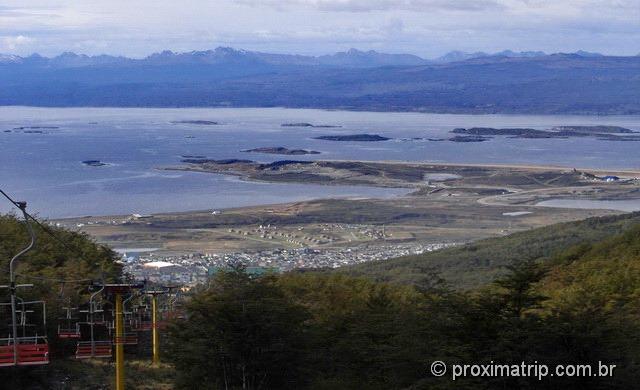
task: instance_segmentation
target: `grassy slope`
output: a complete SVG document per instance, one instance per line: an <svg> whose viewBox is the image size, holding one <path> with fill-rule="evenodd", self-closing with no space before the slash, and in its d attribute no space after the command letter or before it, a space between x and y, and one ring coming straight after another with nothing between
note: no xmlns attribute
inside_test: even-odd
<svg viewBox="0 0 640 390"><path fill-rule="evenodd" d="M51 364L44 369L25 369L17 372L24 382L14 384L12 388L21 388L27 390L106 390L114 388L115 380L115 370L114 363L109 359L77 360L69 358L52 360ZM128 356L125 365L125 379L127 388L142 390L166 390L173 389L174 371L173 366L166 364L155 366L148 360L132 359Z"/></svg>
<svg viewBox="0 0 640 390"><path fill-rule="evenodd" d="M640 212L615 216L592 218L582 221L558 224L497 238L486 239L462 246L415 256L408 256L386 261L362 264L340 270L351 275L372 277L376 280L403 283L419 283L428 272L436 271L453 287L459 289L469 289L481 286L502 274L505 266L519 262L555 256L567 248L581 243L599 241L621 233L635 225L640 223Z"/></svg>
<svg viewBox="0 0 640 390"><path fill-rule="evenodd" d="M640 293L640 238L640 225L636 225L623 233L599 242L586 242L566 249L543 264L549 268L547 276L539 286L540 291L551 298L553 302L576 307L579 301L588 301L592 305L600 306L610 311L623 311L627 308L637 321L638 305L638 297Z"/></svg>

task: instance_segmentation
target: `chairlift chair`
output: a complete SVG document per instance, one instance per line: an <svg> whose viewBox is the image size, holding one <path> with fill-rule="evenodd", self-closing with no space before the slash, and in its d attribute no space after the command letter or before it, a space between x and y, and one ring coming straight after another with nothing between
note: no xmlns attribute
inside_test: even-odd
<svg viewBox="0 0 640 390"><path fill-rule="evenodd" d="M76 359L104 358L110 358L112 355L112 345L111 341L93 341L88 340L84 341L78 341L75 354Z"/></svg>
<svg viewBox="0 0 640 390"><path fill-rule="evenodd" d="M122 340L122 344L127 345L138 345L138 334L134 326L135 322L134 318L135 318L133 310L127 311L127 303L133 299L136 294L131 294L128 298L123 301L123 315L124 335Z"/></svg>
<svg viewBox="0 0 640 390"><path fill-rule="evenodd" d="M61 339L78 339L81 337L80 330L80 326L78 318L73 317L72 312L79 309L71 307L70 302L68 306L63 308L66 313L65 317L59 319L58 326L58 331L57 336Z"/></svg>
<svg viewBox="0 0 640 390"><path fill-rule="evenodd" d="M42 301L33 301L27 302L16 296L16 288L33 287L26 284L16 284L15 264L18 259L32 249L35 244L36 237L29 220L30 215L26 211L26 202L12 202L22 212L30 238L29 244L13 257L9 263L9 285L1 286L10 290L11 299L10 303L1 303L0 307L5 311L9 308L11 320L9 333L6 338L0 339L0 367L18 366L44 365L49 363L49 348L46 333L46 303ZM35 324L29 324L27 318L30 313L34 313L41 306L42 314L41 328ZM20 324L18 324L17 317L18 311L20 315ZM20 310L17 309L17 301L20 301ZM18 328L23 336L19 336Z"/></svg>
<svg viewBox="0 0 640 390"><path fill-rule="evenodd" d="M140 331L148 331L152 330L153 326L152 319L152 314L148 304L138 307L136 315L137 317L136 326L135 330Z"/></svg>
<svg viewBox="0 0 640 390"><path fill-rule="evenodd" d="M44 301L32 301L26 302L18 297L20 310L16 310L16 314L19 314L19 321L17 324L16 338L9 332L8 337L0 339L0 367L42 365L49 363L49 350L48 341L46 335L46 305ZM42 314L42 321L37 323L30 323L29 318L31 314L36 314L39 308L41 308ZM11 303L0 303L3 308L11 307Z"/></svg>
<svg viewBox="0 0 640 390"><path fill-rule="evenodd" d="M110 358L112 355L112 344L107 324L104 319L104 310L94 301L95 297L103 291L103 287L91 295L88 305L88 309L79 311L86 314L86 321L79 323L81 336L77 343L75 357L78 359L101 358Z"/></svg>

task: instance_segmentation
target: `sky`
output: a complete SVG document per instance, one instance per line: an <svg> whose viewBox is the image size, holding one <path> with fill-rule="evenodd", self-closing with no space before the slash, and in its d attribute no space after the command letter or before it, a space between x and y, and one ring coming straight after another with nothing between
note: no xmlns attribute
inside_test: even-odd
<svg viewBox="0 0 640 390"><path fill-rule="evenodd" d="M640 53L640 0L180 0L0 0L0 53L22 55L36 53L52 56L68 51L93 55L101 54L122 55L139 58L165 49L180 52L211 49L221 46L268 52L321 55L354 48L392 53L409 53L432 59L452 50L496 52L506 49L517 51L540 50L550 53L583 50L615 55L636 55Z"/></svg>

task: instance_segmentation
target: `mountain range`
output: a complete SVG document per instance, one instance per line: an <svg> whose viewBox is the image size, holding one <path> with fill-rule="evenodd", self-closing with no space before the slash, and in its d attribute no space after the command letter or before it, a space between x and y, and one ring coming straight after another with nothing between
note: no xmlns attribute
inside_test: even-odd
<svg viewBox="0 0 640 390"><path fill-rule="evenodd" d="M89 56L67 52L55 57L0 55L0 105L164 107L210 106L269 107L277 106L366 110L485 113L640 114L640 57L615 57L581 51L567 54L546 54L542 52L514 52L509 50L493 54L452 52L436 59L429 60L410 54L390 54L352 49L331 55L311 56L267 53L220 47L214 50L179 53L164 51L139 59L105 55Z"/></svg>
<svg viewBox="0 0 640 390"><path fill-rule="evenodd" d="M135 59L119 56L102 55L92 56L70 52L66 52L54 57L49 58L35 54L25 57L10 55L0 54L0 64L20 64L30 66L44 66L61 68L90 66L146 64L151 65L199 63L204 64L215 64L239 61L245 62L250 61L261 62L274 65L357 67L406 66L449 63L483 57L506 57L510 58L525 57L542 57L548 55L541 51L534 51L516 52L507 50L495 53L452 51L440 57L433 59L427 59L411 54L390 54L373 51L362 51L354 49L329 55L313 56L268 53L233 49L228 47L219 47L214 50L198 51L179 53L168 51L153 54L141 59ZM579 51L571 54L587 57L602 57L602 54Z"/></svg>

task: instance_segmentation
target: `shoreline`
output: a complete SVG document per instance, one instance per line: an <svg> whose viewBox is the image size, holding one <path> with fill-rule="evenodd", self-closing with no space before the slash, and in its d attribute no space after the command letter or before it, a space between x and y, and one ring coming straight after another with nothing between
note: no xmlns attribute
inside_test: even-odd
<svg viewBox="0 0 640 390"><path fill-rule="evenodd" d="M359 160L337 159L335 160L315 160L317 161L340 162L365 163L378 163L394 165L434 166L441 167L458 167L462 168L467 167L477 168L514 169L546 171L559 171L574 170L590 173L607 173L634 174L640 176L640 167L636 168L614 168L610 169L602 168L593 168L573 167L554 165L509 164L505 164L497 163L493 164L477 163L459 163L429 162L410 162L398 160Z"/></svg>
<svg viewBox="0 0 640 390"><path fill-rule="evenodd" d="M374 185L370 183L361 184L328 182L324 183L291 181L287 182L263 180L251 177L244 172L237 171L211 172L201 169L195 169L186 165L182 167L158 167L157 170L196 172L200 173L221 175L235 178L242 181L279 184L347 186L359 186L375 188L383 188L403 190L408 190L404 194L392 196L388 198L363 196L336 196L322 197L292 201L269 203L263 203L233 207L222 207L214 209L222 211L243 210L262 210L272 207L288 206L306 202L340 200L367 200L394 201L392 199L411 198L416 191L426 186L418 184L411 185L407 183L395 186L385 185ZM515 173L512 171L529 172L573 172L574 168L561 166L549 165L501 164L422 162L408 162L393 160L381 160L377 161L365 160L317 160L338 163L352 163L373 164L395 166L402 166L442 168L468 168L493 169L507 173ZM583 172L591 174L607 174L614 175L640 177L640 169L617 169L611 170L603 169L575 168L579 172ZM200 209L153 212L147 215L156 216L181 216L208 213L215 208ZM107 214L105 215L83 215L58 218L51 218L50 221L65 221L92 218L104 219L109 218L129 218L133 214ZM494 197L488 196L480 198L478 203L482 205L485 200ZM437 187L439 191L447 187ZM508 186L499 186L505 188Z"/></svg>
<svg viewBox="0 0 640 390"><path fill-rule="evenodd" d="M86 105L26 105L18 104L12 105L3 104L0 108L23 108L46 109L154 109L162 110L179 109L200 110L231 109L273 109L296 110L317 110L331 112L340 111L347 112L388 114L392 113L405 114L459 115L480 116L515 116L574 117L579 118L583 117L612 118L616 117L627 118L640 117L640 113L631 113L627 114L618 112L609 113L600 111L586 112L578 112L556 113L542 112L538 113L526 110L520 111L513 111L497 112L489 110L478 109L474 110L452 108L439 110L437 109L428 109L422 110L408 107L405 109L387 110L377 107L370 107L362 108L347 106L326 107L296 106L231 106L227 105L195 106L157 105L153 106L125 105L121 106L115 105L100 105L96 106Z"/></svg>
<svg viewBox="0 0 640 390"><path fill-rule="evenodd" d="M591 170L579 171L572 168L545 165L501 164L410 163L399 161L364 161L342 160L297 163L288 161L265 164L244 160L208 160L202 164L186 165L180 169L231 177L235 180L257 180L282 184L366 185L370 188L383 186L406 190L402 195L385 198L378 196L318 197L293 201L277 198L272 202L235 207L219 207L135 215L79 217L53 220L62 225L90 234L100 242L120 248L160 248L154 256L169 256L193 253L217 253L290 250L309 248L316 250L359 248L383 245L429 245L446 242L464 243L490 237L496 237L562 222L574 221L596 216L617 215L625 212L598 207L592 209L544 207L537 204L551 199L621 200L640 197L640 179L606 181L603 174L617 173L635 177L638 170Z"/></svg>

